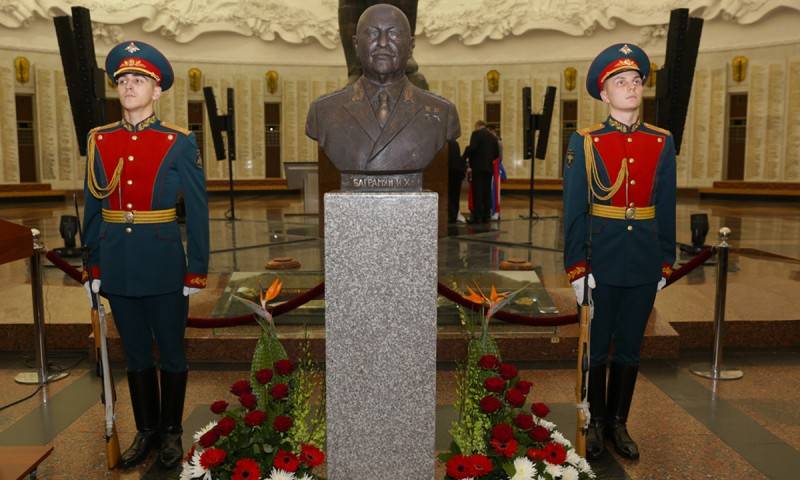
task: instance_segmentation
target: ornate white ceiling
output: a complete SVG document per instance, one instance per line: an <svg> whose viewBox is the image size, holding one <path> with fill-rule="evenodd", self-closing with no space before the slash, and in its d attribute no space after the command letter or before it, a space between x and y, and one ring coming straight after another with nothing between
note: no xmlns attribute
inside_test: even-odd
<svg viewBox="0 0 800 480"><path fill-rule="evenodd" d="M800 0L545 0L420 0L416 35L426 37L431 44L439 44L454 36L465 45L477 45L489 39L498 40L536 30L560 31L573 36L590 36L598 29L613 30L618 20L639 27L644 39L663 36L671 8L688 7L693 15L709 20L714 19L740 24L755 23L774 10L784 8L800 11ZM71 6L80 5L90 9L96 38L112 43L121 36L120 24L141 23L142 30L159 33L179 43L187 43L205 33L227 32L256 37L268 42L278 39L294 44L315 41L327 49L335 49L339 43L336 0L159 0L104 0L0 0L0 26L13 29L24 28L37 17L46 19L69 12Z"/></svg>

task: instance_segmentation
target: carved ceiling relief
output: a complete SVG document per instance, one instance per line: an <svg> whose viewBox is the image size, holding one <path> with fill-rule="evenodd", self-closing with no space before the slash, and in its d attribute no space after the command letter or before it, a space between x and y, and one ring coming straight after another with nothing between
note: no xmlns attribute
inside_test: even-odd
<svg viewBox="0 0 800 480"><path fill-rule="evenodd" d="M464 45L477 45L489 39L497 40L535 30L557 30L573 36L590 36L597 28L614 29L618 20L641 28L642 43L647 44L664 36L670 9L689 6L690 13L708 20L716 18L740 24L750 24L758 21L773 10L784 8L800 11L800 2L792 0L653 0L646 2L627 0L477 0L466 2L460 0L420 0L416 34L427 38L434 45L456 36ZM205 33L228 32L273 41L279 38L288 43L306 43L314 40L327 49L338 48L337 0L306 0L301 3L291 0L139 0L133 5L127 2L107 0L0 0L0 26L7 28L26 28L35 17L49 18L67 13L74 4L89 8L94 21L96 38L106 43L115 43L122 33L119 25L138 22L146 32L157 32L179 43L186 43Z"/></svg>

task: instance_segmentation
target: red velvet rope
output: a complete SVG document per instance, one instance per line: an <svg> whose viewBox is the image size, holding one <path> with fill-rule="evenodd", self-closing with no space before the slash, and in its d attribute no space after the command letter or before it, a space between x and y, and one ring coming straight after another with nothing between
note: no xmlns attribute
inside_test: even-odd
<svg viewBox="0 0 800 480"><path fill-rule="evenodd" d="M503 311L495 313L494 318L509 323L533 326L559 326L577 323L577 313L573 314L541 316L529 316ZM254 314L232 317L188 317L187 326L195 328L210 328L231 327L256 323ZM278 316L293 310L324 294L324 281L310 289L276 306L269 309L273 316ZM681 278L710 258L714 249L706 248L678 269L674 270L667 282L667 287ZM438 293L449 300L473 311L480 311L483 305L468 300L460 293L439 282L437 288ZM77 282L81 282L81 273L53 251L47 251L46 256L52 263Z"/></svg>

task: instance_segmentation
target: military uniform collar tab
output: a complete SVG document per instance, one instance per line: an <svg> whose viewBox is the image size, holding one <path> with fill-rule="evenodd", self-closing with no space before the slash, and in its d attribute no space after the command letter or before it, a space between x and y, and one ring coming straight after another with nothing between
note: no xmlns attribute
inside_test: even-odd
<svg viewBox="0 0 800 480"><path fill-rule="evenodd" d="M124 118L121 121L121 125L125 130L133 132L134 131L141 131L153 125L158 120L155 114L151 115L137 124L133 125Z"/></svg>
<svg viewBox="0 0 800 480"><path fill-rule="evenodd" d="M629 126L623 123L618 121L611 116L609 116L606 122L607 126L613 129L617 130L622 133L632 133L638 130L642 124L641 120L638 120Z"/></svg>

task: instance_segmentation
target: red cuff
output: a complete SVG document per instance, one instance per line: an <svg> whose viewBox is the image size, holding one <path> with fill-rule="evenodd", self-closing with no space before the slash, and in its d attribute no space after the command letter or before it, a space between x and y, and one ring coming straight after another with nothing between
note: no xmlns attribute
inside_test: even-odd
<svg viewBox="0 0 800 480"><path fill-rule="evenodd" d="M184 285L188 287L199 288L205 288L207 285L207 275L203 274L186 273L184 277Z"/></svg>
<svg viewBox="0 0 800 480"><path fill-rule="evenodd" d="M587 267L585 261L581 261L571 266L566 269L567 276L570 283L585 276L587 273Z"/></svg>
<svg viewBox="0 0 800 480"><path fill-rule="evenodd" d="M662 277L668 279L669 279L673 271L672 266L672 265L663 262L662 267Z"/></svg>
<svg viewBox="0 0 800 480"><path fill-rule="evenodd" d="M81 279L82 283L86 283L90 278L94 280L95 279L99 279L101 278L99 266L97 265L93 265L88 268L91 270L91 276L89 271L85 266L82 272Z"/></svg>

